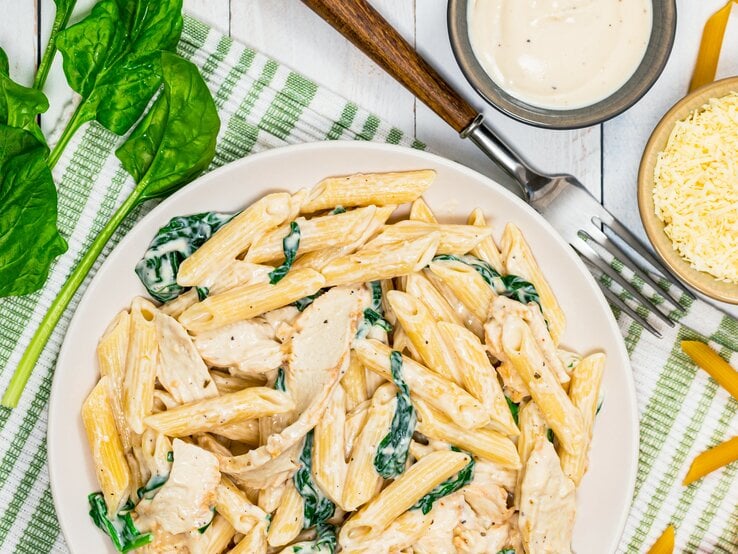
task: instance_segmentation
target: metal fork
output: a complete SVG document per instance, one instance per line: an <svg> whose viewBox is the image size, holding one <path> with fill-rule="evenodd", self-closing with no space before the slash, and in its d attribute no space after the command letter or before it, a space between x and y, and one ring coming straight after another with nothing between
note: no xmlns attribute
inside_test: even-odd
<svg viewBox="0 0 738 554"><path fill-rule="evenodd" d="M468 138L505 171L520 185L526 199L561 235L574 249L588 266L609 277L658 318L668 325L675 326L671 317L675 312L684 314L684 310L672 288L661 287L651 275L605 233L606 229L627 245L659 272L662 277L693 300L695 296L622 224L592 196L578 179L568 174L547 175L533 169L483 122L481 113L460 135L464 138ZM661 334L649 321L634 310L607 286L599 280L600 287L606 297L659 338ZM629 278L613 267L613 263L602 256L604 252L628 268L657 294L656 298L649 297L635 287ZM672 306L674 310L664 311L663 299Z"/></svg>
<svg viewBox="0 0 738 554"><path fill-rule="evenodd" d="M441 77L366 0L302 0L308 6L426 104L464 138L468 138L520 185L525 199L554 226L590 267L608 276L663 322L672 326L676 314L684 311L677 297L669 290L664 289L606 234L607 229L632 248L670 283L692 298L693 294L668 271L629 230L612 216L586 189L574 176L565 174L548 175L534 170L484 122L483 116ZM655 335L661 336L659 330L600 281L600 285L606 297ZM658 295L652 299L642 293L606 259L608 255L628 268ZM663 301L673 306L673 310L662 309Z"/></svg>

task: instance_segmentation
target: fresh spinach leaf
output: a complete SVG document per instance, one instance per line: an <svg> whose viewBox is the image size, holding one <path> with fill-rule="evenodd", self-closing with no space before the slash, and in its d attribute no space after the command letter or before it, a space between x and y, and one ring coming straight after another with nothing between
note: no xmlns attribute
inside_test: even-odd
<svg viewBox="0 0 738 554"><path fill-rule="evenodd" d="M210 212L186 216L180 216L173 218L159 230L135 268L136 273L151 296L161 302L172 300L186 290L177 284L176 279L180 264L190 256L220 228L232 218L234 214Z"/></svg>
<svg viewBox="0 0 738 554"><path fill-rule="evenodd" d="M518 425L519 417L519 403L514 402L507 396L505 396L506 401L511 412L513 417L515 424Z"/></svg>
<svg viewBox="0 0 738 554"><path fill-rule="evenodd" d="M103 0L96 4L86 18L59 33L55 44L63 56L64 71L70 87L83 97L50 157L50 164L54 165L71 137L84 122L95 120L115 134L124 135L141 116L161 84L162 74L160 51L173 49L181 33L182 25L182 0L161 0L154 2L143 0Z"/></svg>
<svg viewBox="0 0 738 554"><path fill-rule="evenodd" d="M135 526L130 511L123 511L118 514L112 520L108 517L106 505L103 496L101 492L89 494L88 499L90 506L89 514L96 526L105 532L111 539L116 550L124 553L141 547L152 542L153 536L151 533L141 534Z"/></svg>
<svg viewBox="0 0 738 554"><path fill-rule="evenodd" d="M378 326L388 333L392 331L392 325L383 317L384 313L382 305L382 296L381 283L378 281L374 281L369 284L372 300L371 307L364 310L363 314L363 318L358 327L356 335L357 338L363 338L367 336L373 326Z"/></svg>
<svg viewBox="0 0 738 554"><path fill-rule="evenodd" d="M336 530L335 526L327 523L318 523L316 527L316 539L307 543L303 543L293 546L292 552L302 554L334 554L337 545Z"/></svg>
<svg viewBox="0 0 738 554"><path fill-rule="evenodd" d="M77 0L54 0L56 11L49 39L34 80L33 89L42 90L45 83L55 55L57 50L56 42L59 32L66 28L75 6Z"/></svg>
<svg viewBox="0 0 738 554"><path fill-rule="evenodd" d="M269 273L269 279L271 284L275 284L285 277L292 266L296 257L300 242L301 234L299 226L297 222L293 221L290 224L290 230L283 240L283 250L285 258L284 262Z"/></svg>
<svg viewBox="0 0 738 554"><path fill-rule="evenodd" d="M45 138L37 122L37 116L47 111L49 104L45 94L35 89L26 87L15 82L9 77L9 63L4 51L0 50L0 99L0 124L25 130L29 132L46 148Z"/></svg>
<svg viewBox="0 0 738 554"><path fill-rule="evenodd" d="M161 52L161 63L164 85L163 93L157 99L151 109L116 153L123 166L133 177L137 184L134 192L140 201L167 196L202 173L213 159L220 122L212 96L196 66L190 62L167 52Z"/></svg>
<svg viewBox="0 0 738 554"><path fill-rule="evenodd" d="M320 523L324 522L332 517L335 511L335 506L331 500L325 496L313 480L311 470L312 464L313 430L306 435L303 448L300 457L300 462L301 466L293 476L293 481L297 490L302 497L304 502L304 515L303 527L308 528Z"/></svg>
<svg viewBox="0 0 738 554"><path fill-rule="evenodd" d="M46 280L53 260L67 250L67 244L57 230L57 192L49 169L45 161L47 149L30 132L0 124L0 226L0 296L26 295L41 288Z"/></svg>
<svg viewBox="0 0 738 554"><path fill-rule="evenodd" d="M470 462L460 471L454 476L442 482L419 500L411 509L421 509L424 514L428 514L431 510L435 501L459 490L472 481L475 462L470 454ZM457 447L452 447L452 450L460 451Z"/></svg>
<svg viewBox="0 0 738 554"><path fill-rule="evenodd" d="M0 74L7 76L9 76L9 60L5 51L0 47Z"/></svg>
<svg viewBox="0 0 738 554"><path fill-rule="evenodd" d="M161 63L164 82L164 92L157 101L157 123L162 126L154 135L148 134L150 124L140 124L117 153L128 169L141 155L147 159L145 169L132 193L125 199L98 234L72 271L47 311L19 362L2 399L2 406L15 407L43 348L70 301L115 231L135 207L144 200L168 195L188 183L208 166L215 154L215 143L220 125L214 102L195 65L167 52L161 54Z"/></svg>
<svg viewBox="0 0 738 554"><path fill-rule="evenodd" d="M464 263L474 268L482 277L495 291L499 295L513 299L525 304L534 302L540 305L540 298L538 293L533 284L516 275L507 275L503 276L485 261L470 255L458 256L447 254L434 256L434 261L439 260L449 260Z"/></svg>
<svg viewBox="0 0 738 554"><path fill-rule="evenodd" d="M329 290L328 288L323 288L314 294L307 296L297 300L293 304L299 312L303 311L314 302L314 300Z"/></svg>
<svg viewBox="0 0 738 554"><path fill-rule="evenodd" d="M402 375L402 354L397 351L392 351L390 355L390 362L392 378L398 389L396 406L389 432L379 443L373 462L376 470L379 475L387 479L396 477L404 472L410 444L417 420L416 414L410 399L409 388Z"/></svg>

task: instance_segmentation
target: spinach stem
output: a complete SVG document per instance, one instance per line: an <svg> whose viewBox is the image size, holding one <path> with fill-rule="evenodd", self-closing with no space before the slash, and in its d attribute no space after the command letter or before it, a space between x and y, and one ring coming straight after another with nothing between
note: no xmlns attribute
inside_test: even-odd
<svg viewBox="0 0 738 554"><path fill-rule="evenodd" d="M75 110L70 120L49 155L47 162L50 169L53 169L56 164L59 160L64 150L69 142L76 132L86 120L84 118L84 113L85 100L83 99Z"/></svg>
<svg viewBox="0 0 738 554"><path fill-rule="evenodd" d="M126 199L103 228L69 276L57 295L32 338L21 359L2 398L1 405L8 408L16 407L24 388L39 357L58 322L75 293L83 282L108 241L118 227L140 200L140 188L136 188Z"/></svg>
<svg viewBox="0 0 738 554"><path fill-rule="evenodd" d="M34 80L33 87L38 90L43 90L46 81L54 58L57 50L56 45L56 38L59 32L63 30L67 25L71 16L76 0L67 7L57 5L57 8L49 39Z"/></svg>

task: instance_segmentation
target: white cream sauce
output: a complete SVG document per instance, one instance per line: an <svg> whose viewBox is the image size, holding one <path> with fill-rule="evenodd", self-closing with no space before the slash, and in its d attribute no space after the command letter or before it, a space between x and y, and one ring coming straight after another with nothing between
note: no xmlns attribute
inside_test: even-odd
<svg viewBox="0 0 738 554"><path fill-rule="evenodd" d="M570 109L588 106L606 98L620 88L633 74L642 60L649 41L652 25L652 0L471 0L468 15L470 39L475 55L484 69L499 86L513 96L531 105L553 109Z"/></svg>

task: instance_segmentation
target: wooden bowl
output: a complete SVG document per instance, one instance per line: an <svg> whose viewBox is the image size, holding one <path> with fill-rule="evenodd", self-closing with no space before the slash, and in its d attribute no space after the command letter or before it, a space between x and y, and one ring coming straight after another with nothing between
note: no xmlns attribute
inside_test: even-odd
<svg viewBox="0 0 738 554"><path fill-rule="evenodd" d="M654 130L645 148L638 172L638 202L641 219L649 240L665 264L682 280L697 290L714 299L738 305L738 284L732 284L719 281L710 274L693 269L690 265L674 248L670 239L664 231L664 225L655 214L653 195L654 179L654 170L658 154L663 150L676 123L684 119L694 110L702 106L712 98L722 97L733 91L738 91L738 77L732 77L706 85L693 92L674 105L663 117Z"/></svg>

